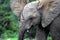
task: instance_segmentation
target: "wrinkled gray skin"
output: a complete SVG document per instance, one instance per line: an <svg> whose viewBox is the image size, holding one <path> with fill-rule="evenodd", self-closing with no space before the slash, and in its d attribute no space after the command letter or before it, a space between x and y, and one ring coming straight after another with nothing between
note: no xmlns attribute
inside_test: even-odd
<svg viewBox="0 0 60 40"><path fill-rule="evenodd" d="M37 40L47 40L47 37L50 31L52 38L52 40L60 40L60 14L52 23L45 28L39 27L41 26L37 27L37 29L36 36Z"/></svg>
<svg viewBox="0 0 60 40"><path fill-rule="evenodd" d="M60 15L59 15L60 13L59 9L60 11L60 3L58 4L59 3L55 3L59 5L54 6L54 8L50 8L49 10L45 11L43 9L44 5L43 7L43 4L39 6L39 2L37 1L34 2L30 3L25 6L21 15L21 21L20 25L19 36L18 40L23 40L24 38L24 33L32 27L32 24L35 28L36 26L37 31L36 32L36 36L37 40L47 40L48 33L50 32L52 35L52 39L55 40L60 40ZM43 19L44 17L44 21ZM46 25L45 23L46 21ZM60 2L59 0L58 1ZM50 11L50 12L49 13L49 11ZM46 16L46 14L47 14L47 15ZM48 22L47 23L47 21L48 21Z"/></svg>
<svg viewBox="0 0 60 40"><path fill-rule="evenodd" d="M19 40L23 40L23 37L24 35L23 35L26 30L29 30L33 24L33 26L37 26L40 23L40 15L38 11L36 8L37 8L37 4L35 4L35 1L34 4L31 6L31 3L28 4L24 7L22 14L21 14L21 20L20 21L22 22L20 23L20 30L19 30ZM36 3L38 3L38 1L36 1ZM33 3L33 2L32 3ZM31 7L30 6L31 6ZM30 7L30 8L29 7Z"/></svg>

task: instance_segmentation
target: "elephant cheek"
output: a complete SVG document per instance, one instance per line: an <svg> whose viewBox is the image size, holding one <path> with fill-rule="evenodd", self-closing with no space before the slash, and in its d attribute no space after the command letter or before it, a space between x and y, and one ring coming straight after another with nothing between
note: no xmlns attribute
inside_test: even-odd
<svg viewBox="0 0 60 40"><path fill-rule="evenodd" d="M27 30L29 30L31 27L31 25L26 25L25 28Z"/></svg>

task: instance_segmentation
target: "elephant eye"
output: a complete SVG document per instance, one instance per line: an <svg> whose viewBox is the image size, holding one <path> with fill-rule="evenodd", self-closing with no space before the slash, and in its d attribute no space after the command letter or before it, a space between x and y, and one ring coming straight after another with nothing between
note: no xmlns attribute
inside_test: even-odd
<svg viewBox="0 0 60 40"><path fill-rule="evenodd" d="M30 16L29 20L33 20L32 16L31 18Z"/></svg>
<svg viewBox="0 0 60 40"><path fill-rule="evenodd" d="M31 21L37 18L35 17L31 17L27 20L31 20Z"/></svg>

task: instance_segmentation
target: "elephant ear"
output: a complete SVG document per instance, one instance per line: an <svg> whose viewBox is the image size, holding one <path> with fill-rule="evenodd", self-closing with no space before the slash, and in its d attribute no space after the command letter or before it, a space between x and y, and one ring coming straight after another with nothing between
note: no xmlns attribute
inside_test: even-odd
<svg viewBox="0 0 60 40"><path fill-rule="evenodd" d="M47 25L49 25L60 13L60 1L55 1L53 2L48 3L44 6L43 11L42 18L42 22L41 23L43 27L47 27Z"/></svg>
<svg viewBox="0 0 60 40"><path fill-rule="evenodd" d="M30 0L10 0L10 6L14 14L19 17L24 7L29 1Z"/></svg>

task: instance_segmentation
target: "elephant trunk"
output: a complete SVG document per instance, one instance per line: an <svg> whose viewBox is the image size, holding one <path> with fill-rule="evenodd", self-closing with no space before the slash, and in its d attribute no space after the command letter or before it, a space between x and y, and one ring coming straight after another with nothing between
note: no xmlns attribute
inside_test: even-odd
<svg viewBox="0 0 60 40"><path fill-rule="evenodd" d="M18 38L18 40L23 40L24 38L24 34L26 30L25 28L21 27L20 28Z"/></svg>

